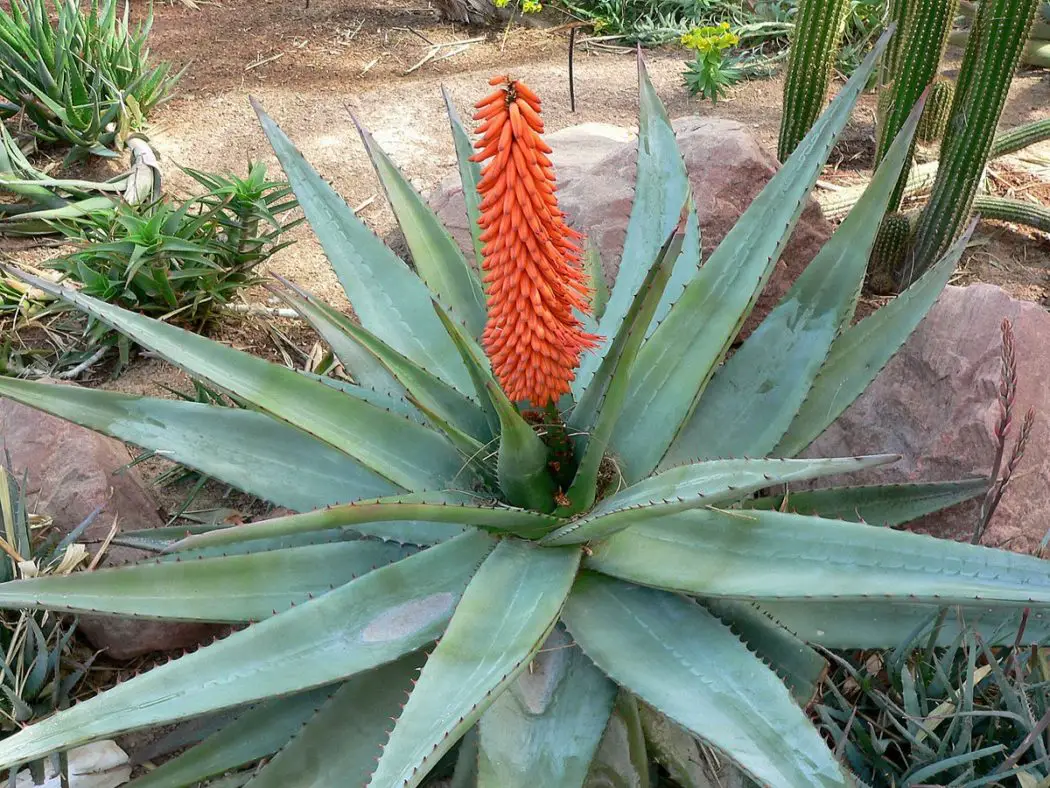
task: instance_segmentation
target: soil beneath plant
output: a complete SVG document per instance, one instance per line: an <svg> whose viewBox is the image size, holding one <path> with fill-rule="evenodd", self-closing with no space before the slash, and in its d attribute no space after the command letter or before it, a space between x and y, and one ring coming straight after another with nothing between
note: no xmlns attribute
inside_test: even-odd
<svg viewBox="0 0 1050 788"><path fill-rule="evenodd" d="M551 9L529 24L483 29L439 21L425 0L224 0L222 5L199 2L199 10L173 0L156 4L152 56L187 68L176 96L154 114L149 135L165 170L165 190L178 195L192 194L194 183L176 167L243 172L248 159L263 159L275 176L280 172L249 102L252 97L276 120L306 156L381 237L395 225L350 116L356 116L425 195L456 168L441 87L445 87L464 117L492 74L508 72L526 79L544 95L545 120L549 131L589 121L635 127L637 114L636 59L632 51L585 42L590 32L581 29L575 53L575 112L570 107L568 58L569 18ZM1050 235L987 221L957 274L957 282L985 281L1000 285L1017 297L1045 303L1050 291ZM716 106L690 98L681 82L685 51L667 48L644 52L649 73L672 118L693 114L726 116L747 124L765 147L775 151L782 87L779 77L743 83ZM229 315L212 332L217 339L276 361L305 365L316 340L300 323L282 318ZM267 266L346 311L350 307L307 225L294 229L295 244L273 257ZM832 185L854 182L866 173L872 161L874 98L865 95L833 156L824 180ZM166 396L163 385L190 391L187 377L158 360L138 358L114 381L102 364L80 382L123 391ZM994 189L1050 204L1050 145L1043 144L994 169L1005 174ZM1050 79L1043 70L1018 75L1002 120L1004 128L1045 115L1050 99ZM35 265L57 250L4 241L0 249ZM275 306L261 287L243 294L247 303ZM177 486L161 496L173 509L186 493ZM201 501L225 506L220 490L212 490ZM145 14L145 1L134 0L134 13Z"/></svg>

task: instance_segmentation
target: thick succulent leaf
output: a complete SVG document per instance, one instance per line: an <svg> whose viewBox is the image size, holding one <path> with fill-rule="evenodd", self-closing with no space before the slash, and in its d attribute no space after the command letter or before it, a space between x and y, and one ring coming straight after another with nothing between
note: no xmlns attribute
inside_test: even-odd
<svg viewBox="0 0 1050 788"><path fill-rule="evenodd" d="M777 306L734 354L714 375L694 413L681 430L661 464L665 467L689 460L737 456L765 456L772 451L796 415L841 328L852 318L874 241L902 167L910 156L912 139L925 101L918 101L860 200ZM762 414L757 418L740 418L741 414Z"/></svg>
<svg viewBox="0 0 1050 788"><path fill-rule="evenodd" d="M589 433L577 471L567 495L571 503L558 512L563 515L574 514L589 509L596 499L599 470L621 413L636 358L643 341L646 328L650 323L666 287L684 239L684 231L680 223L661 248L621 323L619 332L608 347L604 360L573 412L570 423L579 433Z"/></svg>
<svg viewBox="0 0 1050 788"><path fill-rule="evenodd" d="M0 607L7 609L36 608L151 618L236 622L262 620L345 584L375 568L401 560L414 552L411 548L372 540L351 541L196 560L151 562L89 572L45 576L0 584Z"/></svg>
<svg viewBox="0 0 1050 788"><path fill-rule="evenodd" d="M785 683L800 706L805 707L816 697L817 691L827 672L828 666L824 658L785 628L778 625L752 603L725 599L715 600L707 600L706 607L730 626L749 648L777 673Z"/></svg>
<svg viewBox="0 0 1050 788"><path fill-rule="evenodd" d="M201 715L209 712L329 684L389 662L426 645L441 634L473 572L493 546L492 538L474 531L366 575L331 592L136 677L31 726L0 742L0 769L126 731Z"/></svg>
<svg viewBox="0 0 1050 788"><path fill-rule="evenodd" d="M450 122L464 199L468 226L470 230L475 257L475 262L479 269L483 261L482 251L484 244L480 239L482 231L479 223L481 198L477 191L477 185L480 180L481 163L470 161L475 152L470 135L456 111L448 90L442 86L442 92Z"/></svg>
<svg viewBox="0 0 1050 788"><path fill-rule="evenodd" d="M355 676L346 681L296 736L247 784L252 788L331 788L335 786L358 786L366 783L380 753L389 720L397 714L425 660L418 651L395 662Z"/></svg>
<svg viewBox="0 0 1050 788"><path fill-rule="evenodd" d="M165 562L195 560L199 558L213 558L282 550L316 545L329 544L358 540L362 538L362 534L348 528L318 532L314 532L264 539L254 539L232 544L213 546L179 552L162 553L151 560ZM158 549L155 543L149 547L162 550L173 549L174 541L163 542ZM386 540L393 543L398 540Z"/></svg>
<svg viewBox="0 0 1050 788"><path fill-rule="evenodd" d="M260 521L189 536L172 546L172 550L181 550L318 531L366 524L402 521L416 521L470 525L496 531L532 531L543 532L562 523L558 518L522 509L499 506L471 505L441 501L428 502L417 500L426 496L413 495L392 499L364 502Z"/></svg>
<svg viewBox="0 0 1050 788"><path fill-rule="evenodd" d="M978 478L969 480L942 482L828 488L791 493L779 495L748 499L741 504L748 509L768 509L885 526L899 526L926 515L974 498L985 493L988 487L988 478Z"/></svg>
<svg viewBox="0 0 1050 788"><path fill-rule="evenodd" d="M1033 645L1046 646L1050 641L1050 612L1034 609L1025 614L1022 608L973 605L941 607L936 605L904 601L764 600L755 605L802 640L831 649L892 649L917 638L926 644L941 613L947 611L934 642L947 648L967 627L977 632L986 643L993 646Z"/></svg>
<svg viewBox="0 0 1050 788"><path fill-rule="evenodd" d="M479 723L478 788L537 788L542 785L569 788L582 785L609 718L618 689L570 640L562 628L556 628L528 668L485 712Z"/></svg>
<svg viewBox="0 0 1050 788"><path fill-rule="evenodd" d="M274 699L250 708L220 730L205 738L202 742L133 781L128 788L182 788L273 754L283 747L315 714L317 710L336 690L338 686L329 686L289 697Z"/></svg>
<svg viewBox="0 0 1050 788"><path fill-rule="evenodd" d="M443 488L452 483L467 487L470 480L461 456L443 436L412 421L308 380L291 370L160 321L156 321L35 277L19 274L35 286L69 302L194 375L204 379L348 454L392 483L410 490ZM402 450L411 445L412 452Z"/></svg>
<svg viewBox="0 0 1050 788"><path fill-rule="evenodd" d="M578 568L580 550L571 548L546 550L518 540L506 539L488 556L467 587L447 629L428 660L413 691L384 748L383 755L368 785L379 788L395 785L414 788L495 699L525 669L554 626Z"/></svg>
<svg viewBox="0 0 1050 788"><path fill-rule="evenodd" d="M896 455L876 455L868 457L808 460L758 459L732 460L715 460L670 469L629 487L603 500L584 517L563 526L542 539L540 544L549 545L571 544L597 540L639 523L700 507L708 507L736 502L757 491L779 484L857 471L894 462L900 458Z"/></svg>
<svg viewBox="0 0 1050 788"><path fill-rule="evenodd" d="M609 299L603 310L598 332L605 340L596 350L584 353L573 386L574 397L578 401L602 363L628 312L654 260L665 242L679 224L682 206L689 196L689 182L675 136L665 110L650 80L640 55L638 61L639 87L639 125L638 158L634 200L627 228L619 270ZM682 256L676 265L689 273L694 272L699 260Z"/></svg>
<svg viewBox="0 0 1050 788"><path fill-rule="evenodd" d="M679 595L638 587L586 572L577 580L562 616L577 643L605 673L647 703L726 754L760 782L778 787L851 786L850 781L778 677L763 665L725 625L698 604Z"/></svg>
<svg viewBox="0 0 1050 788"><path fill-rule="evenodd" d="M488 422L491 434L497 435L501 427L501 421L488 390L490 385L495 384L490 365L480 346L466 333L465 329L454 322L436 302L432 302L432 307L439 320L460 354L461 359L468 372L474 391L480 401Z"/></svg>
<svg viewBox="0 0 1050 788"><path fill-rule="evenodd" d="M756 198L688 286L669 314L642 348L613 447L622 460L626 478L632 482L649 474L658 464L693 411L709 379L736 336L762 290L804 206L806 198L864 86L887 40L884 35L788 160Z"/></svg>
<svg viewBox="0 0 1050 788"><path fill-rule="evenodd" d="M351 320L334 309L281 277L276 278L294 291L295 296L282 289L273 288L273 292L287 302L301 315L330 347L333 353L356 383L396 400L404 397L405 389L380 361L352 337L347 330L347 325L354 325Z"/></svg>
<svg viewBox="0 0 1050 788"><path fill-rule="evenodd" d="M344 379L317 374L303 370L298 370L298 374L316 383L322 384L355 398L405 417L421 425L428 425L421 411L405 398L403 389L400 393L384 393Z"/></svg>
<svg viewBox="0 0 1050 788"><path fill-rule="evenodd" d="M470 266L459 247L434 213L364 127L354 118L355 122L411 253L414 266L419 276L433 294L458 320L463 322L472 336L480 337L486 320L485 297L475 269Z"/></svg>
<svg viewBox="0 0 1050 788"><path fill-rule="evenodd" d="M583 266L588 278L590 288L592 292L590 307L591 315L586 316L595 321L593 326L585 328L590 333L597 333L597 322L601 319L609 299L610 293L604 277L602 260L599 248L590 237L584 239L582 260Z"/></svg>
<svg viewBox="0 0 1050 788"><path fill-rule="evenodd" d="M650 788L654 783L654 770L650 761L637 698L628 692L622 690L617 694L613 710L584 784L584 788Z"/></svg>
<svg viewBox="0 0 1050 788"><path fill-rule="evenodd" d="M396 351L377 337L344 316L335 313L327 316L333 324L333 329L342 333L347 340L358 345L361 351L369 355L391 374L403 394L424 413L449 423L478 440L488 441L492 436L480 405ZM296 294L280 293L292 306L305 315L303 308L306 294L290 284L286 283Z"/></svg>
<svg viewBox="0 0 1050 788"><path fill-rule="evenodd" d="M874 597L941 604L1023 605L1050 611L1050 563L1033 557L901 531L855 523L770 511L767 510L695 510L640 524L593 546L589 567L634 582L706 596L757 599L793 598L866 600Z"/></svg>
<svg viewBox="0 0 1050 788"><path fill-rule="evenodd" d="M908 338L936 301L955 269L976 225L976 218L965 233L955 242L942 259L906 290L885 306L847 330L836 340L813 386L786 433L776 447L776 454L783 456L794 456L801 452L859 397Z"/></svg>
<svg viewBox="0 0 1050 788"><path fill-rule="evenodd" d="M161 456L207 474L248 493L298 511L395 493L399 489L340 451L287 424L257 412L236 408L225 408L191 402L149 398L85 388L37 383L5 377L0 378L0 395L155 452Z"/></svg>
<svg viewBox="0 0 1050 788"><path fill-rule="evenodd" d="M363 326L407 357L462 391L469 391L470 380L454 346L446 337L430 306L432 295L425 285L351 210L337 193L307 162L277 125L253 99L253 106L278 159L313 230L319 240Z"/></svg>

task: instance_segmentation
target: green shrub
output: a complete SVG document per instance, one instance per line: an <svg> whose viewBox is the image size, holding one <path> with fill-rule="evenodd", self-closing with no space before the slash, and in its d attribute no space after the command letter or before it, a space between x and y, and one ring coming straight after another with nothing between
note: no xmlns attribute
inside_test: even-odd
<svg viewBox="0 0 1050 788"><path fill-rule="evenodd" d="M11 0L9 10L0 8L0 95L7 99L9 110L22 109L35 126L34 133L41 142L73 146L72 157L86 152L107 157L129 132L141 127L152 110L169 95L180 74L172 74L168 64L150 66L147 44L153 12L136 28L129 24L130 3L126 1L121 15L119 0L62 0Z"/></svg>

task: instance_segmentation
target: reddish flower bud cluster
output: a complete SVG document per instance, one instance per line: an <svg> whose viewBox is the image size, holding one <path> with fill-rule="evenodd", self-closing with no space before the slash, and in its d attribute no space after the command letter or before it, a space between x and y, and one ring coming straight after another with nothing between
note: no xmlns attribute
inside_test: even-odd
<svg viewBox="0 0 1050 788"><path fill-rule="evenodd" d="M482 340L498 380L510 399L542 406L568 392L583 350L594 347L599 337L586 333L572 310L588 310L591 293L580 262L579 234L567 226L557 203L554 174L547 154L552 151L540 136L543 131L540 99L520 81L498 76L489 82L498 89L475 105L480 137L473 161L486 162L479 185L485 281L489 316Z"/></svg>

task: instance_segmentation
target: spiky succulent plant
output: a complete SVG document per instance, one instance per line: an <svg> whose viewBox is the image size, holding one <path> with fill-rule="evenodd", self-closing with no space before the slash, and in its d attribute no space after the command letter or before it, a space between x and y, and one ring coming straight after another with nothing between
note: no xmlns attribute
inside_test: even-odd
<svg viewBox="0 0 1050 788"><path fill-rule="evenodd" d="M284 294L328 341L356 382L314 378L73 292L35 281L246 405L235 409L2 379L0 394L132 442L301 513L241 526L131 535L164 551L154 561L84 574L0 584L0 604L247 624L223 639L140 675L0 742L0 767L132 729L209 716L204 741L133 783L140 787L183 786L272 754L249 786L417 786L456 761L456 784L500 788L601 784L633 768L638 786L649 782L644 731L661 731L652 749L678 775L673 742L707 741L760 783L780 787L848 786L853 780L802 711L826 665L814 647L891 647L950 605L991 640L1015 641L1015 623L1028 608L1024 639L1045 638L1050 578L1045 561L888 528L985 491L987 481L787 491L784 485L877 466L894 458L795 459L870 383L934 302L960 255L961 243L904 294L855 326L851 322L870 250L919 117L916 109L863 198L782 301L726 360L883 45L882 41L702 268L696 212L671 125L642 68L638 187L612 296L589 317L575 241L561 216L539 129L539 100L519 82L504 79L481 110L487 123L477 166L466 130L451 112L478 264L474 266L367 132L362 135L411 249L415 273L371 234L262 110L258 116L354 307L360 324L291 287ZM558 400L537 412L510 400L500 382L513 392ZM938 632L950 639L959 630L953 613Z"/></svg>

